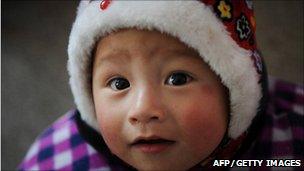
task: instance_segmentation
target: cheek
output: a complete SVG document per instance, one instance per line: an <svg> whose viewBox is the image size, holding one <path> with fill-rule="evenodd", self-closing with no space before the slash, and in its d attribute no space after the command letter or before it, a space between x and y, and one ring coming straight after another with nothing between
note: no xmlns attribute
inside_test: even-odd
<svg viewBox="0 0 304 171"><path fill-rule="evenodd" d="M179 106L184 106L180 110L181 112L179 116L181 116L179 119L181 127L186 140L192 149L192 151L200 155L206 153L210 154L216 147L220 142L226 130L227 124L227 117L228 113L225 109L227 104L223 103L221 99L222 96L212 89L207 89L205 88L195 93L192 93L190 99L189 96L186 103Z"/></svg>
<svg viewBox="0 0 304 171"><path fill-rule="evenodd" d="M186 132L192 132L192 136L194 140L200 138L207 139L220 136L225 128L226 127L225 118L220 114L216 113L216 111L209 110L205 108L204 109L200 109L197 105L193 104L194 105L189 105L187 109L186 110L185 108L183 113L186 114L182 116L181 120L184 126Z"/></svg>
<svg viewBox="0 0 304 171"><path fill-rule="evenodd" d="M102 101L95 101L95 103L99 105L95 105L95 109L98 123L101 134L106 143L113 153L116 153L120 148L120 143L121 136L119 133L121 129L121 119L115 110L111 110L113 109L112 105Z"/></svg>
<svg viewBox="0 0 304 171"><path fill-rule="evenodd" d="M118 122L117 121L115 118L111 117L105 117L101 116L104 114L99 114L99 116L97 118L99 126L100 131L106 142L111 144L118 141L117 130L119 129L119 125L114 122Z"/></svg>

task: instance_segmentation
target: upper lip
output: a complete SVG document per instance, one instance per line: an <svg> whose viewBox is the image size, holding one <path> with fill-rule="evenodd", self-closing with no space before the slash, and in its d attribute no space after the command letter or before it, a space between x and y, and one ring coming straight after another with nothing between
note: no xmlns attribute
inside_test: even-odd
<svg viewBox="0 0 304 171"><path fill-rule="evenodd" d="M130 145L135 145L143 143L150 143L148 142L152 143L163 142L172 143L176 141L168 139L158 136L154 135L152 136L140 136L136 138L132 141Z"/></svg>

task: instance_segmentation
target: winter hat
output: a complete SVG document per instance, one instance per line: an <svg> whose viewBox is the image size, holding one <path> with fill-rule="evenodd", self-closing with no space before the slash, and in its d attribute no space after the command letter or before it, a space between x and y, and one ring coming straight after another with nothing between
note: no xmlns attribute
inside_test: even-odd
<svg viewBox="0 0 304 171"><path fill-rule="evenodd" d="M248 129L259 109L260 105L260 101L263 95L262 90L261 78L262 68L262 61L257 49L255 38L255 22L252 7L252 2L248 0L237 1L233 0L172 1L112 1L108 0L100 1L91 1L85 0L80 2L77 13L76 19L73 25L69 40L68 51L69 58L68 63L68 69L70 76L70 83L75 102L83 120L89 125L98 131L98 126L95 114L91 89L92 57L92 51L99 39L116 30L123 28L154 29L178 38L182 42L196 50L204 60L216 74L220 76L222 83L229 89L230 103L230 118L228 130L228 137L232 139L237 139Z"/></svg>

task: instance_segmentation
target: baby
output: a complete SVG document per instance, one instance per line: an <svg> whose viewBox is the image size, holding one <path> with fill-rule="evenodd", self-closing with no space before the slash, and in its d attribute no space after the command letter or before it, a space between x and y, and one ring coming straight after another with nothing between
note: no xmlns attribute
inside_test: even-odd
<svg viewBox="0 0 304 171"><path fill-rule="evenodd" d="M101 40L97 45L93 67L93 75L92 84L94 105L99 128L107 145L113 153L126 162L141 170L161 170L180 169L184 170L198 163L215 149L223 138L227 128L229 104L225 89L220 80L216 75L193 49L189 48L175 38L155 31L141 31L134 29L128 29L111 34Z"/></svg>
<svg viewBox="0 0 304 171"><path fill-rule="evenodd" d="M265 124L261 118L267 118L266 110L267 81L266 72L255 43L255 25L251 1L204 0L200 1L105 1L82 1L79 6L76 19L71 32L68 50L69 54L68 68L70 76L70 83L77 108L69 112L57 121L40 136L32 146L18 169L23 170L200 170L212 167L214 159L223 159L242 158L257 159L266 158L266 155L257 155L255 150L260 148L259 138L267 135L263 128ZM297 157L302 155L293 154Z"/></svg>

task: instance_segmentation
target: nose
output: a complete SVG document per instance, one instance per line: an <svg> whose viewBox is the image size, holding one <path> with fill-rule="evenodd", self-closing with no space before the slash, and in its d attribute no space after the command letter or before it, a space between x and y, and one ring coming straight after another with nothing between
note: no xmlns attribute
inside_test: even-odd
<svg viewBox="0 0 304 171"><path fill-rule="evenodd" d="M166 118L166 112L164 106L161 101L161 94L158 90L151 88L147 88L145 89L141 89L135 93L135 94L132 100L133 103L129 111L128 118L128 120L132 125L137 124L147 124L152 122L156 122L160 123L164 121Z"/></svg>

